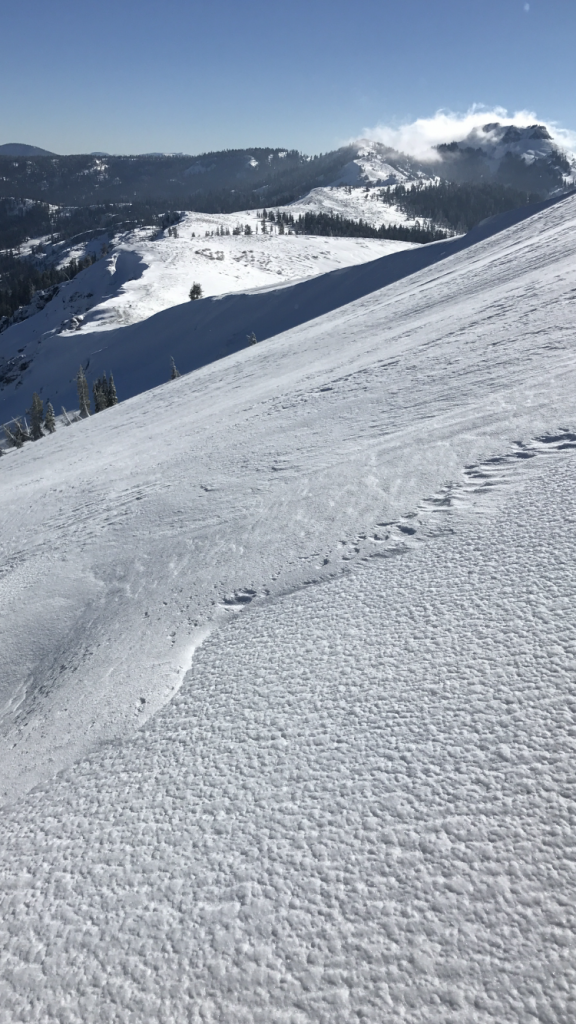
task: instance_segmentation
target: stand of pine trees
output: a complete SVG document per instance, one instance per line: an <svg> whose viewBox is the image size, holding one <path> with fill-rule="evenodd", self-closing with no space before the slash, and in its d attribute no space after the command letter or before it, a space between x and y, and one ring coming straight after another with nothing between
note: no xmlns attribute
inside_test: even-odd
<svg viewBox="0 0 576 1024"><path fill-rule="evenodd" d="M20 259L11 254L3 254L0 258L0 330L8 326L10 318L20 307L28 305L38 291L46 292L46 302L56 294L57 286L72 279L82 270L90 266L96 261L96 257L89 255L79 260L72 260L66 265L59 269L53 266L43 267L26 259Z"/></svg>
<svg viewBox="0 0 576 1024"><path fill-rule="evenodd" d="M296 218L292 215L285 212L263 210L263 224L268 220L279 225L287 226L295 233L324 236L376 238L411 242L423 244L448 238L448 232L418 223L414 226L400 225L383 225L377 228L369 224L362 219L355 221L337 214L308 212Z"/></svg>
<svg viewBox="0 0 576 1024"><path fill-rule="evenodd" d="M96 413L101 411L116 404L118 401L112 372L108 380L105 371L100 379L99 377L93 384L94 410Z"/></svg>
<svg viewBox="0 0 576 1024"><path fill-rule="evenodd" d="M429 220L460 233L465 233L484 219L541 200L541 195L521 191L511 187L493 183L461 184L444 181L436 184L409 186L400 185L382 190L380 196L385 203L399 207L408 217Z"/></svg>

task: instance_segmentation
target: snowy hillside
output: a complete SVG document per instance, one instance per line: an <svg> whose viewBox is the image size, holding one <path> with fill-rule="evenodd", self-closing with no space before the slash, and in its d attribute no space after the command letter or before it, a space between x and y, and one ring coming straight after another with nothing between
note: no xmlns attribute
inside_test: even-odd
<svg viewBox="0 0 576 1024"><path fill-rule="evenodd" d="M177 238L165 231L156 237L144 228L118 237L107 255L58 288L56 296L46 303L40 294L33 304L30 317L0 333L0 404L3 419L23 413L35 389L58 404L75 402L69 386L80 362L95 361L103 348L110 350L110 340L85 336L138 323L165 309L187 302L192 282L200 283L205 297L248 292L312 278L340 268L351 267L414 247L412 243L360 238L329 238L283 234L270 224L265 235L256 210L232 215L185 214L177 227ZM80 245L65 246L59 254L59 265L100 251L102 240L97 238ZM113 349L106 353L106 367L97 362L96 374L117 366ZM55 346L65 351L64 364L53 358ZM234 230L249 227L251 234L233 234ZM49 362L38 374L38 363Z"/></svg>
<svg viewBox="0 0 576 1024"><path fill-rule="evenodd" d="M0 334L0 417L3 422L22 414L36 391L57 408L77 408L75 374L82 363L90 380L112 370L121 401L161 383L169 376L171 355L184 373L245 347L252 331L260 341L333 310L469 246L531 213L531 208L523 207L485 223L464 236L429 245L413 245L379 240L260 234L205 237L205 231L224 228L223 218L197 219L177 227L184 237L156 239L131 235L125 244L119 243L107 259L98 261L61 288L57 296L38 313ZM229 293L174 305L191 284L190 263L195 260L198 281L208 288L228 281ZM248 290L247 283L268 280L268 286ZM339 270L328 269L342 260ZM290 272L297 278L293 284L288 279ZM329 271L313 275L314 269ZM156 306L162 311L150 316Z"/></svg>
<svg viewBox="0 0 576 1024"><path fill-rule="evenodd" d="M501 124L496 122L474 129L461 141L440 147L440 153L480 151L491 164L492 173L496 174L502 162L515 158L519 160L528 168L541 163L559 167L564 170L564 186L576 184L576 155L572 152L564 152L552 138L544 125L533 125L525 127ZM560 166L562 158L565 162L565 167Z"/></svg>
<svg viewBox="0 0 576 1024"><path fill-rule="evenodd" d="M362 263L411 247L410 243L374 240L311 237L303 238L287 234L279 235L276 227L267 224L267 233L263 234L257 210L225 215L185 213L177 226L178 238L171 237L165 232L151 241L149 231L140 231L120 240L106 268L108 285L119 260L130 259L130 275L122 275L121 283L112 285L110 297L103 296L84 315L81 330L103 330L141 321L162 310L186 301L193 280L200 282L205 297L269 287L309 278L343 267ZM233 230L249 227L252 233L234 235Z"/></svg>
<svg viewBox="0 0 576 1024"><path fill-rule="evenodd" d="M357 221L361 219L375 227L382 225L401 225L416 226L416 220L408 217L397 206L385 204L382 200L380 187L367 185L362 187L336 186L315 189L302 199L291 204L289 210L295 216L309 212L335 214L351 220ZM419 180L425 183L432 181L423 177ZM408 180L405 184L412 184Z"/></svg>
<svg viewBox="0 0 576 1024"><path fill-rule="evenodd" d="M358 139L354 158L343 169L334 184L339 185L358 186L369 185L392 186L396 184L407 185L425 179L426 175L418 161L389 147L368 139Z"/></svg>
<svg viewBox="0 0 576 1024"><path fill-rule="evenodd" d="M494 233L334 310L9 455L0 461L2 789L7 804L0 827L3 887L1 1023L130 1021L347 1024L356 1020L490 1024L574 1019L574 808L574 611L575 308L576 196ZM374 263L354 270L370 276Z"/></svg>
<svg viewBox="0 0 576 1024"><path fill-rule="evenodd" d="M459 182L481 182L492 181L545 195L573 186L576 182L576 153L566 149L553 139L544 125L520 126L493 122L475 128L463 138L436 146L427 156L414 157L397 151L380 142L367 139L358 139L356 156L343 169L337 183L360 185L409 185L425 179L436 178Z"/></svg>

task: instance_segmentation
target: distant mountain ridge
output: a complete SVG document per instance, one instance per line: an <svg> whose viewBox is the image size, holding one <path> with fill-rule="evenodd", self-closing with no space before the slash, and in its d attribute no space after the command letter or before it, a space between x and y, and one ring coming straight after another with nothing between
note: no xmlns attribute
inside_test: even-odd
<svg viewBox="0 0 576 1024"><path fill-rule="evenodd" d="M191 156L185 154L120 156L100 154L57 156L36 148L17 144L0 145L0 197L26 198L64 205L80 206L95 203L129 203L156 199L177 208L222 213L265 206L277 206L293 202L317 187L409 184L437 179L460 183L496 183L548 197L576 184L576 159L555 142L544 125L518 126L491 122L472 131L465 139L437 146L435 159L421 160L365 138L329 153L309 157L296 150L265 148L227 150ZM13 156L26 157L15 163Z"/></svg>
<svg viewBox="0 0 576 1024"><path fill-rule="evenodd" d="M56 154L38 147L28 145L19 143L9 143L0 145L0 155L7 156L24 156L28 157L37 156L55 156Z"/></svg>

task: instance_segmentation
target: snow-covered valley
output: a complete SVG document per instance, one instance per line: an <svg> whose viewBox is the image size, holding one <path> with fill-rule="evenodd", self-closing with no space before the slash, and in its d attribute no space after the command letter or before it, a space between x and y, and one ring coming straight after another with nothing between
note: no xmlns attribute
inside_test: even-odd
<svg viewBox="0 0 576 1024"><path fill-rule="evenodd" d="M315 1022L570 1022L574 1016L574 703L573 518L576 429L576 196L524 216L516 213L498 230L390 256L292 286L236 298L230 308L243 332L263 295L309 296L309 315L299 323L269 320L291 328L236 352L5 457L0 461L0 579L3 664L0 772L5 811L0 827L4 886L1 1021ZM166 325L166 359L180 335L229 299L162 310L149 323ZM149 326L144 319L125 328L134 362ZM341 301L315 308L324 288L339 289ZM70 345L99 335L87 326L70 334ZM134 279L144 318L146 274Z"/></svg>

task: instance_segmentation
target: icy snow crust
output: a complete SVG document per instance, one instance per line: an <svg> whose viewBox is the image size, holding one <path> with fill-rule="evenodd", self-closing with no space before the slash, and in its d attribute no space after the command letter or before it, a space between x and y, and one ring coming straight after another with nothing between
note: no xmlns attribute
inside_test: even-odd
<svg viewBox="0 0 576 1024"><path fill-rule="evenodd" d="M574 1018L574 653L575 304L576 196L344 307L125 403L2 460L0 504L2 631L2 776L6 807L1 826L4 958L0 1021L320 1022L571 1022Z"/></svg>

